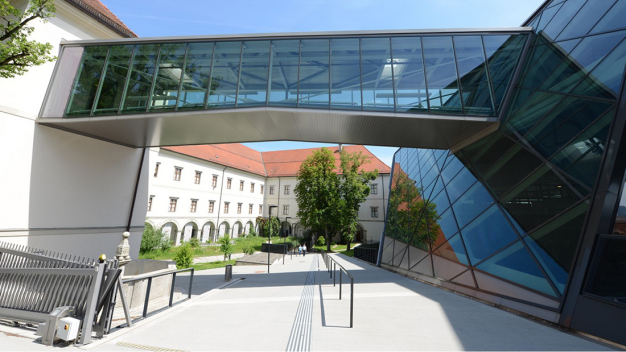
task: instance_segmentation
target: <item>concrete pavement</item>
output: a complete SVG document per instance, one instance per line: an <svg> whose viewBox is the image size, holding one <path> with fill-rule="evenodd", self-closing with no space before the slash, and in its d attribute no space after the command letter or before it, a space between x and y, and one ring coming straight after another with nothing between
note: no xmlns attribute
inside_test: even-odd
<svg viewBox="0 0 626 352"><path fill-rule="evenodd" d="M265 273L265 266L233 266L234 280L242 279L227 287L209 290L223 284L223 268L201 271L194 281L193 299L169 311L153 316L132 329L123 329L83 348L97 351L112 350L136 351L149 349L192 350L415 350L611 350L606 346L580 337L429 285L425 284L341 255L332 255L355 276L354 311L354 328L349 328L350 291L349 280L343 275L343 300L338 300L339 286L335 286L318 255L310 254L305 257L288 257L284 266L281 261L272 265L270 274ZM4 349L4 340L19 338L0 336L0 349ZM43 346L30 343L28 349L42 349ZM10 347L19 342L11 341Z"/></svg>

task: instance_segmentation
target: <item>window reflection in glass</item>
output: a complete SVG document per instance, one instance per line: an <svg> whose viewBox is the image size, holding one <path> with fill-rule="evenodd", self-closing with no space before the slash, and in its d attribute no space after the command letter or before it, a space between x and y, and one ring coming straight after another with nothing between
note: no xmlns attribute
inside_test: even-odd
<svg viewBox="0 0 626 352"><path fill-rule="evenodd" d="M361 41L361 61L362 69L363 109L371 111L394 111L393 75L393 66L391 57L390 38L363 38Z"/></svg>
<svg viewBox="0 0 626 352"><path fill-rule="evenodd" d="M109 50L109 46L87 46L83 54L79 72L72 91L68 105L66 115L67 117L76 116L87 116L90 114L93 102L95 98L106 57Z"/></svg>
<svg viewBox="0 0 626 352"><path fill-rule="evenodd" d="M422 41L423 45L427 79L430 111L432 113L457 114L462 114L462 108L458 85L456 67L452 41L452 37L444 36L446 37L424 37Z"/></svg>
<svg viewBox="0 0 626 352"><path fill-rule="evenodd" d="M102 86L94 112L94 115L113 114L117 114L123 97L124 89L129 70L130 60L132 56L134 45L120 45L118 46L111 46L108 62L101 85Z"/></svg>
<svg viewBox="0 0 626 352"><path fill-rule="evenodd" d="M270 41L244 41L243 46L240 80L239 81L239 88L237 96L237 107L252 106L264 106L266 101L267 93L270 46Z"/></svg>
<svg viewBox="0 0 626 352"><path fill-rule="evenodd" d="M210 82L210 94L208 98L208 107L213 108L234 107L239 74L240 59L242 46L242 42L216 42Z"/></svg>
<svg viewBox="0 0 626 352"><path fill-rule="evenodd" d="M345 39L331 39L331 109L340 109L361 110L361 80L360 63L359 38L349 38Z"/></svg>
<svg viewBox="0 0 626 352"><path fill-rule="evenodd" d="M324 108L328 108L330 95L329 90L330 71L329 66L329 39L307 39L301 41L301 50L299 77L298 102L300 107Z"/></svg>
<svg viewBox="0 0 626 352"><path fill-rule="evenodd" d="M420 37L394 37L392 41L394 68L394 82L396 102L396 107L398 112L412 112L419 113L428 111L426 87Z"/></svg>
<svg viewBox="0 0 626 352"><path fill-rule="evenodd" d="M123 102L122 113L139 113L146 112L147 106L150 99L151 89L156 66L157 57L160 45L156 44L144 44L142 45L137 45L133 59L130 78L127 83L127 87Z"/></svg>
<svg viewBox="0 0 626 352"><path fill-rule="evenodd" d="M157 69L157 75L153 92L150 110L173 110L176 106L180 82L186 49L186 43L173 43L171 44L163 44L160 51L158 68Z"/></svg>
<svg viewBox="0 0 626 352"><path fill-rule="evenodd" d="M269 93L268 106L288 106L297 107L298 72L299 52L299 40L274 40L272 43L272 48L271 52L272 58L269 88Z"/></svg>
<svg viewBox="0 0 626 352"><path fill-rule="evenodd" d="M199 109L204 108L207 96L210 76L211 63L214 43L210 42L204 43L189 43L185 63L185 69L182 78L182 83L179 101L178 102L178 110L184 110ZM215 87L211 87L213 90Z"/></svg>

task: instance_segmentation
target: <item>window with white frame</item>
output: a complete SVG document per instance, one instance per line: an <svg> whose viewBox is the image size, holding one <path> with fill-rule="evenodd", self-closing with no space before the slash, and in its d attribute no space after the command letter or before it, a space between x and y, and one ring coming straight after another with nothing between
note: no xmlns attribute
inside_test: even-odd
<svg viewBox="0 0 626 352"><path fill-rule="evenodd" d="M242 203L238 203L237 212L237 214L241 214L242 208Z"/></svg>
<svg viewBox="0 0 626 352"><path fill-rule="evenodd" d="M161 163L159 162L157 162L155 168L154 177L157 177L158 175L159 167Z"/></svg>
<svg viewBox="0 0 626 352"><path fill-rule="evenodd" d="M270 186L269 190L269 194L272 195L274 195L275 187L276 186Z"/></svg>
<svg viewBox="0 0 626 352"><path fill-rule="evenodd" d="M214 213L214 211L215 201L209 201L209 208L208 212L210 213Z"/></svg>
<svg viewBox="0 0 626 352"><path fill-rule="evenodd" d="M174 212L176 211L177 201L178 198L172 198L170 197L169 213L170 212Z"/></svg>
<svg viewBox="0 0 626 352"><path fill-rule="evenodd" d="M289 215L289 205L283 205L283 215Z"/></svg>
<svg viewBox="0 0 626 352"><path fill-rule="evenodd" d="M217 185L218 179L218 175L213 175L212 180L212 187L214 187L214 189Z"/></svg>
<svg viewBox="0 0 626 352"><path fill-rule="evenodd" d="M175 167L174 180L176 181L180 181L182 172L182 167Z"/></svg>
<svg viewBox="0 0 626 352"><path fill-rule="evenodd" d="M200 171L195 171L195 181L194 179L195 184L200 184L201 178L201 176L202 172Z"/></svg>
<svg viewBox="0 0 626 352"><path fill-rule="evenodd" d="M370 189L371 189L370 193L374 195L377 194L378 194L378 185L377 183L373 183L372 185L371 183Z"/></svg>
<svg viewBox="0 0 626 352"><path fill-rule="evenodd" d="M239 191L243 191L244 189L244 181L240 181L240 184Z"/></svg>
<svg viewBox="0 0 626 352"><path fill-rule="evenodd" d="M191 202L190 212L193 213L195 213L197 208L197 201L199 200L195 199L192 199Z"/></svg>
<svg viewBox="0 0 626 352"><path fill-rule="evenodd" d="M231 189L232 183L232 178L227 178L227 189Z"/></svg>
<svg viewBox="0 0 626 352"><path fill-rule="evenodd" d="M379 207L370 207L371 209L371 217L374 218L378 218L378 211Z"/></svg>
<svg viewBox="0 0 626 352"><path fill-rule="evenodd" d="M152 206L153 202L153 200L154 196L152 194L149 198L148 207L147 211L151 211Z"/></svg>
<svg viewBox="0 0 626 352"><path fill-rule="evenodd" d="M229 211L229 202L225 202L224 205L224 214L227 214Z"/></svg>
<svg viewBox="0 0 626 352"><path fill-rule="evenodd" d="M249 204L249 212L247 213L252 214L253 212L253 204Z"/></svg>
<svg viewBox="0 0 626 352"><path fill-rule="evenodd" d="M255 184L253 183L251 183L250 192L250 193L254 193Z"/></svg>
<svg viewBox="0 0 626 352"><path fill-rule="evenodd" d="M289 185L285 185L284 188L284 195L289 195L290 193L290 187Z"/></svg>

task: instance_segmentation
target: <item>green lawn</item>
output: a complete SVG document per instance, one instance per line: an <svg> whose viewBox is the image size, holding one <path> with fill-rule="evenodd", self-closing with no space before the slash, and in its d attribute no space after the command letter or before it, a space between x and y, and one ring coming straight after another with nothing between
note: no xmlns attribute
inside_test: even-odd
<svg viewBox="0 0 626 352"><path fill-rule="evenodd" d="M235 238L235 243L233 247L233 253L243 253L243 249L247 247L253 247L257 251L261 251L261 245L267 241L267 237L260 237L254 236L247 238ZM139 259L170 260L173 259L176 253L176 247L174 247L169 250L164 252L159 250L157 250L139 255ZM223 255L219 246L202 246L194 249L194 257L202 257ZM283 243L283 239L277 236L272 238L272 243ZM289 236L284 240L288 243L292 240Z"/></svg>
<svg viewBox="0 0 626 352"><path fill-rule="evenodd" d="M347 246L348 245L335 244L337 245L331 245L331 252L339 253L346 252ZM316 244L315 248L319 251L322 250L326 251L327 247L326 245L322 246L317 246ZM351 248L355 246L352 243ZM353 252L352 248L349 252ZM352 256L354 255L349 255Z"/></svg>
<svg viewBox="0 0 626 352"><path fill-rule="evenodd" d="M230 260L226 261L222 261L207 263L195 264L190 267L194 268L197 271L224 267L227 265L234 265L236 261L237 260Z"/></svg>

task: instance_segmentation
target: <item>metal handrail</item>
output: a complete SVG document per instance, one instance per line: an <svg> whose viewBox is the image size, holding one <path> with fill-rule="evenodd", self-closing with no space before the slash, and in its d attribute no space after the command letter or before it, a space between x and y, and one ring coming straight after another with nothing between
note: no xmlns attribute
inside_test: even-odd
<svg viewBox="0 0 626 352"><path fill-rule="evenodd" d="M376 248L361 248L360 246L354 248L354 258L357 259L373 264L376 264L376 261L378 253L378 249Z"/></svg>
<svg viewBox="0 0 626 352"><path fill-rule="evenodd" d="M341 301L342 295L342 272L345 272L350 279L350 285L351 289L350 296L350 328L353 328L353 312L354 290L354 277L340 264L336 260L330 256L323 250L321 250L321 254L325 265L327 269L330 274L330 278L333 278L333 286L336 286L336 281L337 273L336 275L337 266L339 266L339 298Z"/></svg>
<svg viewBox="0 0 626 352"><path fill-rule="evenodd" d="M145 275L121 281L125 284L144 280L148 280L144 301L144 305L142 314L142 318L146 318L148 314L148 307L150 298L150 294L152 285L152 279L160 277L170 275L172 275L172 279L170 291L169 302L168 307L172 307L173 305L174 290L176 281L176 276L178 273L191 271L191 274L189 283L188 296L186 300L191 299L192 289L193 285L193 281L195 269L193 268L188 268L184 269L181 269L174 271L167 272L150 275Z"/></svg>

